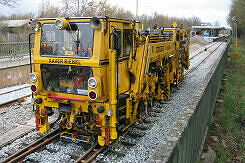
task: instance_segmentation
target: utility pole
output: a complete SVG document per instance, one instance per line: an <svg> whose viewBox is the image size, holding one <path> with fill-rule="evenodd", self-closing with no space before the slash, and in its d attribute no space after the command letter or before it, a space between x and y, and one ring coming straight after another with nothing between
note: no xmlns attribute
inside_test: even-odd
<svg viewBox="0 0 245 163"><path fill-rule="evenodd" d="M138 20L138 0L136 0L136 20Z"/></svg>
<svg viewBox="0 0 245 163"><path fill-rule="evenodd" d="M78 5L77 12L77 16L79 16L79 6L80 8L79 3L80 3L79 0L77 0L78 2L77 1Z"/></svg>
<svg viewBox="0 0 245 163"><path fill-rule="evenodd" d="M235 16L233 17L232 18L233 22L234 20L235 26L235 43L236 53L236 57L237 55L237 50L238 46L237 39L237 17Z"/></svg>
<svg viewBox="0 0 245 163"><path fill-rule="evenodd" d="M231 59L235 60L239 60L243 57L242 56L241 54L238 54L238 28L237 30L238 26L238 20L236 16L235 16L233 17L232 18L233 22L234 21L235 30L234 28L233 31L235 38L235 54L231 53L234 55L231 55ZM240 109L240 118L242 116L241 111Z"/></svg>

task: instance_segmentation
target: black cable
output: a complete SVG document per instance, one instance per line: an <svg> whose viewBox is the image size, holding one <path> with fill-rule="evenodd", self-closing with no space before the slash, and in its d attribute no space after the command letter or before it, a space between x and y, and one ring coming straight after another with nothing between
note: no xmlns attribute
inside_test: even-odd
<svg viewBox="0 0 245 163"><path fill-rule="evenodd" d="M29 53L30 67L30 73L32 73L32 59L31 54L32 56L31 47L31 36L36 33L30 33L29 36L29 41L28 39L29 43ZM34 100L33 103L33 113L35 111L34 102ZM34 95L32 91L32 100L34 99Z"/></svg>

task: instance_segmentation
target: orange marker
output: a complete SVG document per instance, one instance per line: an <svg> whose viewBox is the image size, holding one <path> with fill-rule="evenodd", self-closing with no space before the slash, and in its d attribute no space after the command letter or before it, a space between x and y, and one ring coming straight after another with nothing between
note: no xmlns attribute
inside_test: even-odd
<svg viewBox="0 0 245 163"><path fill-rule="evenodd" d="M92 49L90 48L88 48L88 52L92 52Z"/></svg>

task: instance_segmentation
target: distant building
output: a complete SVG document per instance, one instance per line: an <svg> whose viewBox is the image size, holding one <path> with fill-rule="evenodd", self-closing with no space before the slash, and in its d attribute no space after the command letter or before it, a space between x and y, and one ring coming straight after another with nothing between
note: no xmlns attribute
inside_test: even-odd
<svg viewBox="0 0 245 163"><path fill-rule="evenodd" d="M219 35L219 33L220 31L225 29L224 27L216 26L212 26L209 24L201 24L201 26L192 26L191 35L199 35L213 37L218 37Z"/></svg>
<svg viewBox="0 0 245 163"><path fill-rule="evenodd" d="M13 42L18 41L23 39L17 37L21 37L21 34L23 34L23 33L28 27L28 25L29 19L25 20L6 20L0 21L0 24L1 34L5 36L7 40L5 41L8 42Z"/></svg>

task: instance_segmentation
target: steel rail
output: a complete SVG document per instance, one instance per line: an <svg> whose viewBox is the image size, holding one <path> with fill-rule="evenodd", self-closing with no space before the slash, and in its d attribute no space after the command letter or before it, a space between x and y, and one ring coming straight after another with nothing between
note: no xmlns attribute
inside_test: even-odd
<svg viewBox="0 0 245 163"><path fill-rule="evenodd" d="M30 94L23 96L13 99L10 100L2 103L0 103L0 107L4 106L11 103L18 101L20 99L26 98L32 95Z"/></svg>
<svg viewBox="0 0 245 163"><path fill-rule="evenodd" d="M9 100L3 101L0 102L0 106L3 106L7 104L12 103L19 100L20 99L25 98L31 96L31 93L25 95L23 95L20 97L16 97L12 99L10 98ZM24 87L23 87L12 90L4 92L2 92L0 93L0 97L6 95L13 93L13 92L23 90L31 86L26 86Z"/></svg>
<svg viewBox="0 0 245 163"><path fill-rule="evenodd" d="M79 158L74 162L76 163L90 163L103 151L106 147L104 146L102 147L97 144L94 145L85 153Z"/></svg>
<svg viewBox="0 0 245 163"><path fill-rule="evenodd" d="M183 78L184 78L190 74L192 72L198 68L210 55L211 57L211 53L212 54L224 43L221 43L209 54L199 63L195 66L190 69L190 70L185 73Z"/></svg>
<svg viewBox="0 0 245 163"><path fill-rule="evenodd" d="M198 53L191 57L190 57L189 61L190 60L197 56L205 51L205 50L202 50L198 52ZM217 44L218 44L218 42L214 42L216 43L210 45L210 46L204 48L208 48L206 50L210 48Z"/></svg>
<svg viewBox="0 0 245 163"><path fill-rule="evenodd" d="M0 93L0 95L2 95L16 91L30 87L31 86L26 86L24 87L23 87L12 90Z"/></svg>
<svg viewBox="0 0 245 163"><path fill-rule="evenodd" d="M30 154L40 150L41 149L48 144L49 144L54 141L60 137L60 132L57 128L56 130L41 138L29 145L25 148L10 156L5 160L1 163L11 163L22 162L25 158L27 156Z"/></svg>

